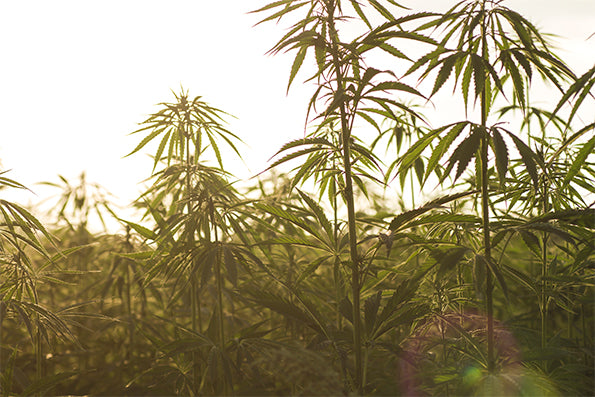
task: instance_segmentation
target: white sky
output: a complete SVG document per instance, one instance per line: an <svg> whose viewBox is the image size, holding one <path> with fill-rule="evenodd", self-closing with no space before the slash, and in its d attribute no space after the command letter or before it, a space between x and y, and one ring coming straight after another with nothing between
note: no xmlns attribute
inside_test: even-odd
<svg viewBox="0 0 595 397"><path fill-rule="evenodd" d="M74 181L81 171L86 170L89 180L96 181L127 202L136 197L142 180L151 175L151 159L142 154L123 159L136 145L141 136L128 136L146 116L157 109L156 103L174 101L171 91L179 92L181 85L193 95L201 95L206 102L238 117L230 120L230 129L245 141L242 152L246 165L235 162L229 168L238 178L247 178L263 170L269 158L285 142L302 136L307 101L312 92L311 87L301 85L299 75L287 97L285 91L292 55L265 56L265 52L281 37L285 23L278 27L271 23L253 27L261 16L247 13L266 4L268 0L170 0L166 1L134 0L0 1L0 169L12 169L7 176L24 183L40 194L44 189L34 184L45 180L56 181L58 173ZM595 38L586 39L595 29L595 0L509 0L506 5L521 12L546 32L558 34L559 55L580 75L595 64ZM428 9L455 3L447 0L403 0L401 4Z"/></svg>

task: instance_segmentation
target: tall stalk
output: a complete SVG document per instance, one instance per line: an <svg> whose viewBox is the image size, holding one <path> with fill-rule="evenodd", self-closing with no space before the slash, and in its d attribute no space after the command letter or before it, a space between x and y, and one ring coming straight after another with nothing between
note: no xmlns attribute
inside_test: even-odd
<svg viewBox="0 0 595 397"><path fill-rule="evenodd" d="M187 249L191 249L195 243L194 229L190 215L192 212L192 204L191 200L192 186L191 176L192 158L190 150L191 139L190 134L191 132L188 125L189 120L185 119L179 127L180 141L185 143L186 152L184 161L186 167L185 180L185 196L188 218L185 226ZM191 270L190 279L191 290L190 290L192 331L196 333L201 333L201 324L198 322L200 310L199 286L198 273ZM192 356L192 373L193 385L195 394L198 394L198 388L200 384L200 359L198 351L193 351ZM192 270L196 265L196 259L192 257ZM185 98L182 97L183 101L182 104L185 105Z"/></svg>
<svg viewBox="0 0 595 397"><path fill-rule="evenodd" d="M344 197L347 208L349 245L350 249L350 258L352 265L352 274L351 281L353 305L353 319L354 363L354 385L359 395L363 395L362 370L362 343L360 305L360 261L357 249L357 241L355 211L352 176L350 146L351 134L346 106L344 100L340 105L341 131L341 144L343 161L345 185L344 190ZM337 85L336 98L344 97L344 86L343 75L339 58L338 34L336 30L334 18L335 6L334 0L330 0L326 2L328 14L328 21L329 31L332 48L332 58Z"/></svg>
<svg viewBox="0 0 595 397"><path fill-rule="evenodd" d="M548 233L544 231L542 240L541 275L542 279L541 283L540 300L541 330L541 349L545 348L547 343L547 333L548 311L548 286L547 282L548 272L548 256L547 251L548 237ZM543 175L544 180L543 187L543 195L542 199L543 209L543 215L547 214L549 210L547 194L548 194L547 187L545 181L546 176Z"/></svg>
<svg viewBox="0 0 595 397"><path fill-rule="evenodd" d="M481 145L481 183L482 211L484 254L486 265L486 304L487 326L487 366L488 372L494 371L494 341L493 296L493 281L492 272L490 266L492 262L490 232L490 226L488 178L488 158L489 136L487 130L488 102L488 89L489 85L485 84L480 96L481 114L481 127L483 131ZM481 38L482 51L481 55L484 60L488 60L488 52L486 36L485 6L485 2L482 3Z"/></svg>

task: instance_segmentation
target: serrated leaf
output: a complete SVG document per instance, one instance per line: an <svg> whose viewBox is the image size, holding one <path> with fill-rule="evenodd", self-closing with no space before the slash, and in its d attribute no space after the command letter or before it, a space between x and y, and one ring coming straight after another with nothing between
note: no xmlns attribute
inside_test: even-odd
<svg viewBox="0 0 595 397"><path fill-rule="evenodd" d="M366 336L370 337L373 332L375 328L376 317L380 306L382 295L382 290L378 290L376 294L371 296L364 301L364 321Z"/></svg>
<svg viewBox="0 0 595 397"><path fill-rule="evenodd" d="M463 77L461 83L461 91L463 96L465 108L465 112L467 112L468 106L468 100L469 90L471 79L473 72L473 65L471 60L469 59L463 73Z"/></svg>
<svg viewBox="0 0 595 397"><path fill-rule="evenodd" d="M339 303L339 310L340 312L349 322L353 323L353 306L350 300L346 295Z"/></svg>
<svg viewBox="0 0 595 397"><path fill-rule="evenodd" d="M119 220L129 226L143 237L150 240L156 240L158 236L157 237L156 233L149 229L141 225L128 221L121 219Z"/></svg>
<svg viewBox="0 0 595 397"><path fill-rule="evenodd" d="M456 180L460 177L467 167L472 158L475 157L477 151L480 145L483 132L482 127L476 125L473 131L467 138L464 139L454 151L448 162L444 177L451 171L455 164L457 164L457 171L454 179Z"/></svg>
<svg viewBox="0 0 595 397"><path fill-rule="evenodd" d="M434 85L432 92L430 96L433 96L442 86L448 79L456 62L461 55L460 53L456 53L449 56L443 60L441 68L435 80Z"/></svg>
<svg viewBox="0 0 595 397"><path fill-rule="evenodd" d="M305 58L307 51L308 47L304 46L302 46L298 51L295 58L291 68L290 75L287 87L287 92L289 92L290 87L293 81L301 67Z"/></svg>
<svg viewBox="0 0 595 397"><path fill-rule="evenodd" d="M323 228L329 238L329 242L332 238L333 234L333 227L326 216L323 209L311 198L302 191L298 189L298 192L302 200L307 204L310 209L314 214L319 223Z"/></svg>
<svg viewBox="0 0 595 397"><path fill-rule="evenodd" d="M541 251L539 238L532 233L524 230L520 230L519 233L523 241L528 248L538 257L540 257Z"/></svg>
<svg viewBox="0 0 595 397"><path fill-rule="evenodd" d="M511 137L521 156L521 158L533 182L535 189L537 189L539 181L537 170L536 162L535 160L536 156L534 152L520 139L515 135L509 131L503 130Z"/></svg>
<svg viewBox="0 0 595 397"><path fill-rule="evenodd" d="M237 287L238 275L237 267L238 267L237 261L232 250L227 246L223 246L224 256L223 254L224 265L226 269L226 275L228 279L234 287Z"/></svg>
<svg viewBox="0 0 595 397"><path fill-rule="evenodd" d="M461 132L470 122L462 122L460 123L455 123L446 128L452 127L449 131L444 138L440 139L438 143L434 149L429 159L424 177L424 181L427 179L432 171L435 171L439 161L442 157L447 151L450 147L453 141L458 137Z"/></svg>
<svg viewBox="0 0 595 397"><path fill-rule="evenodd" d="M508 150L506 144L498 130L494 127L492 130L492 140L494 152L495 154L496 166L501 187L503 187L505 183L508 166Z"/></svg>
<svg viewBox="0 0 595 397"><path fill-rule="evenodd" d="M430 255L435 259L439 266L436 277L440 280L444 277L444 275L455 267L465 256L469 249L465 247L456 247L445 250L433 250Z"/></svg>
<svg viewBox="0 0 595 397"><path fill-rule="evenodd" d="M485 88L486 76L483 58L475 54L472 54L471 61L473 69L473 73L475 86L475 98L479 97Z"/></svg>
<svg viewBox="0 0 595 397"><path fill-rule="evenodd" d="M424 163L422 159L423 158L418 157L415 161L414 163L414 167L416 175L421 186L423 184L424 176Z"/></svg>
<svg viewBox="0 0 595 397"><path fill-rule="evenodd" d="M591 139L584 143L576 155L569 168L563 182L563 188L565 188L580 171L585 164L589 155L592 155L595 151L595 135L593 135Z"/></svg>

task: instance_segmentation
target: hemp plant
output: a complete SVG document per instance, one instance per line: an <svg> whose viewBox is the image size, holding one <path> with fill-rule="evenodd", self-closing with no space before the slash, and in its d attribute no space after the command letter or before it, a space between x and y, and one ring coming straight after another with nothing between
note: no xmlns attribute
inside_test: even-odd
<svg viewBox="0 0 595 397"><path fill-rule="evenodd" d="M223 266L233 267L235 263L229 247L222 243L233 217L231 209L237 200L235 191L226 178L219 143L224 142L239 156L235 143L240 139L223 126L224 113L202 101L201 97L189 98L187 91L176 96L176 103L163 103L161 110L149 117L135 133L149 132L129 155L136 153L153 140L160 139L154 158L153 171L161 162L165 165L164 169L154 172L155 183L138 199L146 209L146 214L152 217L156 225L153 231L132 222L125 222L142 235L157 244L152 265L145 274L147 283L158 275L163 275L166 279L175 279L168 304L173 305L182 293L189 293L191 308L191 330L194 335L201 335L205 330L201 313L206 309L201 303L202 290L214 272L216 284L216 309L211 315L218 331L214 338L219 356L223 354L225 341L223 289ZM201 373L199 351L193 350L192 377L187 392L198 395L205 378ZM230 380L226 378L221 388L213 391L217 393L228 391ZM214 167L208 162L216 162ZM217 369L207 368L211 372Z"/></svg>
<svg viewBox="0 0 595 397"><path fill-rule="evenodd" d="M284 145L280 154L289 150L302 149L285 155L275 162L275 166L304 155L310 155L304 166L297 171L296 184L307 176L321 178L324 187L338 187L334 194L342 200L347 212L348 265L351 272L350 283L353 326L353 339L354 369L351 382L354 390L361 395L364 391L363 342L360 296L365 277L364 255L360 252L356 211L354 185L364 188L359 176L354 171L356 167L365 170L360 176L381 181L369 171L379 171L379 163L369 148L359 144L353 131L354 126L364 124L378 130L378 117L397 121L396 110L416 113L395 97L399 94L423 97L416 89L399 81L393 72L380 70L366 65L366 56L373 50L381 51L402 60L409 60L394 44L394 39L405 39L434 44L433 40L421 34L405 30L402 25L432 15L424 13L399 18L395 17L389 8L400 7L397 2L390 0L388 8L373 0L364 1L316 0L306 1L284 0L271 3L254 12L272 12L262 22L285 18L303 11L302 16L270 51L275 54L284 51L297 50L290 72L288 90L301 68L309 51L315 57L316 68L309 80L314 81L316 89L308 104L308 115L321 107L325 107L314 119L317 123L314 133L305 138ZM365 32L350 42L345 42L339 33L340 27L350 19L353 14L366 24ZM319 134L328 126L338 135L338 139L329 139ZM378 13L384 22L375 29L372 24L372 12ZM318 173L323 163L327 170L326 176Z"/></svg>
<svg viewBox="0 0 595 397"><path fill-rule="evenodd" d="M515 11L502 5L503 1L483 0L466 0L458 3L441 16L419 28L442 30L442 38L436 48L416 61L406 74L410 74L424 68L420 79L428 79L432 71L439 70L434 78L431 95L437 93L452 75L455 79L455 88L460 88L466 112L471 101L478 104L479 122L465 121L453 123L430 131L417 142L402 159L400 167L407 169L422 151L438 140L431 153L426 170L426 180L441 159L450 154L444 171L440 176L441 183L456 169L454 180L458 179L466 170L472 159L475 159L477 170L475 183L480 191L480 200L483 236L482 252L476 254L476 261L485 268L485 305L487 317L487 352L485 366L489 373L495 370L493 301L494 277L503 285L502 275L492 252L490 209L494 194L500 194L490 182L490 147L495 159L495 168L500 187L505 188L509 160L508 141L514 145L531 179L534 189L538 189L538 157L519 135L505 128L498 122L490 124L491 109L495 101L509 98L513 93L521 110L526 111L529 105L525 92L525 81L531 82L535 72L563 92L563 81L574 77L573 72L551 51L547 41L532 23ZM454 150L449 150L458 138L458 143Z"/></svg>
<svg viewBox="0 0 595 397"><path fill-rule="evenodd" d="M16 203L0 198L0 273L2 277L0 281L0 347L0 364L2 364L2 351L9 343L3 332L5 322L19 321L26 325L28 335L33 347L35 367L35 380L26 386L25 394L38 396L45 385L49 389L53 384L44 379L44 341L48 346L52 335L73 341L75 337L62 317L45 306L43 300L38 292L40 284L55 281L50 269L64 254L51 255L47 247L56 248L56 240L41 222L29 211ZM13 339L14 347L6 368L0 368L2 380L0 387L1 395L11 395L15 392L12 387L15 357L19 349ZM0 174L0 194L7 188L28 190L24 185L12 179L5 177L3 170Z"/></svg>

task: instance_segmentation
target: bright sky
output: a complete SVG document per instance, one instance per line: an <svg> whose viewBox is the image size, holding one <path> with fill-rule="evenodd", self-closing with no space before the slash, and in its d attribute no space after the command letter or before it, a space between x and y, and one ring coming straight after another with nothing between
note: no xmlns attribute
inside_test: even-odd
<svg viewBox="0 0 595 397"><path fill-rule="evenodd" d="M229 128L245 141L242 152L246 165L234 161L229 169L239 178L247 178L265 169L267 161L283 143L302 135L307 101L312 92L311 87L300 85L299 77L287 97L285 91L292 55L265 56L265 52L280 38L283 31L271 23L253 27L260 16L246 13L267 4L267 0L175 0L161 1L141 0L64 1L0 0L0 153L1 169L12 169L8 176L25 184L41 195L44 189L34 184L40 181L57 181L58 173L74 181L81 171L86 170L89 180L96 181L127 202L136 197L142 180L151 174L151 160L143 154L123 159L136 145L140 136L128 136L146 116L157 109L156 103L173 101L171 90L179 92L181 86L213 105L237 117L230 120ZM521 12L546 32L558 34L559 53L580 75L595 64L595 37L587 41L587 37L595 31L595 0L509 0L506 5ZM402 4L430 8L455 2L443 0L421 1L403 0Z"/></svg>

